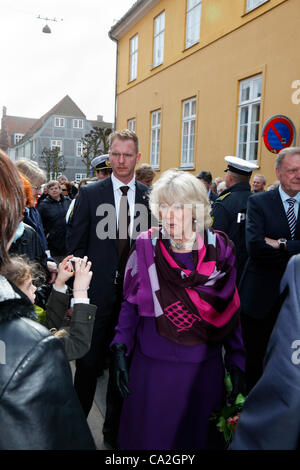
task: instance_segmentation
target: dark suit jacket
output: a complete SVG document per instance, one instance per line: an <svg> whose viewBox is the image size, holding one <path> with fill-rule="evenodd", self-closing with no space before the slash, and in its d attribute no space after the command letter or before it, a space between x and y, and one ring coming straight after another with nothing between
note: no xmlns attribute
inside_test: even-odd
<svg viewBox="0 0 300 470"><path fill-rule="evenodd" d="M281 283L281 292L288 287L288 294L284 302L269 342L264 363L264 373L249 395L244 406L231 448L233 450L294 450L300 448L300 341L300 297L299 293L300 275L300 255L291 258Z"/></svg>
<svg viewBox="0 0 300 470"><path fill-rule="evenodd" d="M243 313L256 318L262 318L273 309L278 300L280 282L289 260L291 256L300 253L300 210L298 214L295 236L292 241L286 214L279 192L278 187L277 189L261 193L256 194L249 197L248 201L246 221L246 244L249 257L239 286L239 292L241 300ZM286 251L275 249L266 244L264 237L275 239L284 238L288 239Z"/></svg>
<svg viewBox="0 0 300 470"><path fill-rule="evenodd" d="M118 267L118 246L116 238L116 214L114 202L113 185L112 186L111 176L101 181L82 187L76 199L72 221L72 226L69 241L69 252L76 256L82 257L86 255L92 263L92 267L93 277L90 285L89 296L91 303L98 305L97 315L107 315L112 312L116 299L116 295L115 280ZM148 193L149 188L141 183L136 181L136 186L135 205L140 204L147 208L148 219L144 222L144 226L140 226L140 231L146 230L149 225ZM110 230L109 236L104 239L99 239L103 230ZM109 213L111 222L108 228L108 214ZM135 219L138 223L139 215L137 212Z"/></svg>

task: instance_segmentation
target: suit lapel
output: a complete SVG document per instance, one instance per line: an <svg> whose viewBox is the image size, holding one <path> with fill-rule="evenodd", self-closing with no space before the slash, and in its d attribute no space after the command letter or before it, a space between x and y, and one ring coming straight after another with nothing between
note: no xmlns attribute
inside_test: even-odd
<svg viewBox="0 0 300 470"><path fill-rule="evenodd" d="M271 215L272 217L276 217L276 222L279 228L280 226L282 230L282 237L283 237L289 240L291 239L291 234L285 209L278 188L276 188L273 193L272 195L274 202L274 207L272 211L271 210Z"/></svg>
<svg viewBox="0 0 300 470"><path fill-rule="evenodd" d="M102 196L102 201L105 201L105 204L113 205L111 206L115 207L115 203L113 187L111 177L107 177L109 178L104 179L101 186L101 190L103 191ZM113 239L112 242L116 249L117 251L118 249L117 239ZM117 224L115 228L116 229L115 233L117 233Z"/></svg>

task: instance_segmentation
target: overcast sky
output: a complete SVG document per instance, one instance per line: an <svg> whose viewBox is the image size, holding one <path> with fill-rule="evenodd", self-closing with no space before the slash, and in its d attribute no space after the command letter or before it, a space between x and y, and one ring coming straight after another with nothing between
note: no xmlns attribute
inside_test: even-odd
<svg viewBox="0 0 300 470"><path fill-rule="evenodd" d="M0 112L2 117L2 107L7 106L7 114L35 118L39 118L50 109L67 94L68 94L89 119L96 119L98 115L103 115L105 121L114 122L115 71L116 45L108 36L108 31L129 9L136 2L134 0L0 0L0 61L1 65L0 82ZM52 34L41 33L46 21L36 18L39 17L57 18L57 22L49 21L47 25L51 28Z"/></svg>

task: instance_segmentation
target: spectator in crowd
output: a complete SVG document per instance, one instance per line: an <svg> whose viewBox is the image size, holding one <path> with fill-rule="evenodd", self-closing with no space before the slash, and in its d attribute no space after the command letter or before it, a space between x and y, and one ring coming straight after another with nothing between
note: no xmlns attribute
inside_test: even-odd
<svg viewBox="0 0 300 470"><path fill-rule="evenodd" d="M222 192L226 190L227 189L226 182L224 181L222 181L218 184L217 189L217 195L220 196Z"/></svg>
<svg viewBox="0 0 300 470"><path fill-rule="evenodd" d="M104 154L106 155L101 155L96 157L91 161L91 165L94 169L95 170L97 179L100 180L104 179L110 176L112 172L111 164L110 163L109 154Z"/></svg>
<svg viewBox="0 0 300 470"><path fill-rule="evenodd" d="M212 184L211 189L213 193L217 194L217 187L219 183L223 181L224 180L220 177L216 177L213 181Z"/></svg>
<svg viewBox="0 0 300 470"><path fill-rule="evenodd" d="M56 280L46 306L46 318L43 324L54 334L62 340L69 361L77 359L86 354L90 347L96 306L89 304L88 290L92 274L90 270L91 264L86 257L84 259L76 258L73 268L70 264L71 254L60 263ZM27 261L21 257L12 257L9 264L4 267L2 273L9 281L13 283L35 304L36 300L36 287L33 283L35 280L35 265ZM74 275L73 296L70 305L74 305L71 322L69 327L62 328L63 323L69 303L69 297L67 290L66 282ZM36 276L39 276L38 271Z"/></svg>
<svg viewBox="0 0 300 470"><path fill-rule="evenodd" d="M205 185L207 192L207 196L212 206L216 200L218 196L214 193L211 190L212 180L212 176L210 172L208 171L203 170L198 173L197 178Z"/></svg>
<svg viewBox="0 0 300 470"><path fill-rule="evenodd" d="M60 185L64 182L69 180L68 179L65 175L64 175L62 175L58 177L57 180Z"/></svg>
<svg viewBox="0 0 300 470"><path fill-rule="evenodd" d="M18 225L23 218L24 204L23 185L16 169L7 156L0 149L0 215L1 219L0 232L0 327L1 349L0 361L1 365L0 384L0 419L2 431L0 435L0 450L62 450L95 449L93 439L73 388L71 370L61 341L55 337L44 327L36 322L33 306L28 297L1 274L4 266L10 262L8 251Z"/></svg>
<svg viewBox="0 0 300 470"><path fill-rule="evenodd" d="M60 186L61 186L62 194L63 196L67 196L71 199L73 198L72 195L72 184L68 181L63 181Z"/></svg>
<svg viewBox="0 0 300 470"><path fill-rule="evenodd" d="M37 202L37 207L43 200L44 199L45 199L48 193L47 192L47 184L43 184L42 186L41 184L41 195L38 197Z"/></svg>
<svg viewBox="0 0 300 470"><path fill-rule="evenodd" d="M279 290L280 282L290 257L300 252L300 219L299 215L300 192L300 147L290 147L280 151L276 159L276 175L281 184L278 188L250 196L248 202L246 225L246 241L249 258L239 286L239 290L242 306L242 313L241 317L243 337L247 355L246 366L246 374L249 392L262 375L264 357L269 339L278 314Z"/></svg>
<svg viewBox="0 0 300 470"><path fill-rule="evenodd" d="M142 164L137 168L135 173L136 177L136 180L146 185L147 186L152 187L152 183L155 176L155 172L151 165L146 164Z"/></svg>
<svg viewBox="0 0 300 470"><path fill-rule="evenodd" d="M253 193L257 193L264 192L265 191L266 179L263 175L259 174L255 174L253 179L252 186L252 191Z"/></svg>
<svg viewBox="0 0 300 470"><path fill-rule="evenodd" d="M54 258L59 262L61 261L66 254L66 222L65 217L71 201L69 197L62 195L62 191L59 182L51 179L47 186L48 195L40 205L39 204L38 210L41 216L49 248Z"/></svg>
<svg viewBox="0 0 300 470"><path fill-rule="evenodd" d="M46 182L46 178L44 172L38 167L37 163L31 160L21 159L16 161L16 165L17 169L21 172L32 185L33 199L35 200L41 193L41 185ZM41 241L43 247L46 252L48 257L50 257L50 253L45 236L42 222L38 210L34 206L34 204L30 204L32 205L26 207L26 210L24 218L24 222L31 226L31 227L35 229Z"/></svg>
<svg viewBox="0 0 300 470"><path fill-rule="evenodd" d="M280 183L277 179L276 181L267 187L267 191L273 190L277 188L278 186L279 188Z"/></svg>
<svg viewBox="0 0 300 470"><path fill-rule="evenodd" d="M117 323L122 299L123 277L127 258L133 241L132 234L139 232L134 216L136 212L144 209L146 221L139 220L139 226L148 226L148 206L147 197L148 187L136 181L134 175L135 167L141 157L138 147L138 139L135 133L127 130L122 130L110 134L109 138L110 146L110 164L113 171L111 176L91 184L82 187L76 200L72 222L72 230L69 238L70 242L69 252L80 257L87 255L93 264L93 277L90 289L90 300L98 306L95 322L91 347L87 355L77 361L74 384L84 410L87 416L92 406L97 383L97 378L104 365L108 347L113 337L114 328ZM106 415L103 429L104 443L112 448L118 448L117 438L119 422L119 417L122 401L114 382L110 371L106 402ZM111 223L109 231L102 234L99 230L107 218L107 211L108 205L110 209Z"/></svg>
<svg viewBox="0 0 300 470"><path fill-rule="evenodd" d="M300 438L300 395L299 391L300 377L300 315L300 297L299 293L300 277L300 255L295 255L290 260L281 282L280 290L284 301L268 345L264 363L263 374L248 396L242 412L231 448L233 450L299 450Z"/></svg>
<svg viewBox="0 0 300 470"><path fill-rule="evenodd" d="M221 345L225 346L225 366L231 375L234 386L231 401L244 389L243 373L245 358L239 322L239 307L240 303L235 284L236 276L234 246L225 233L210 230L210 207L205 186L194 176L182 171L169 170L154 184L150 197L150 209L162 224L162 229L152 228L139 236L127 262L124 285L124 299L114 339L111 345L115 358L115 378L120 392L125 398L121 416L119 438L121 449L128 450L160 449L169 450L215 448L216 443L209 440L209 420L211 413L222 408L224 396L224 363ZM127 360L133 352L129 373ZM198 205L202 216L204 207L204 219L198 217Z"/></svg>

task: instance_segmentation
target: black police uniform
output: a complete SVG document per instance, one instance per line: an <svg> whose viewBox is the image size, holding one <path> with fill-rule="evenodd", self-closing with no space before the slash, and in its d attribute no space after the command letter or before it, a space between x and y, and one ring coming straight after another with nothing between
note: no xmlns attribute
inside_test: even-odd
<svg viewBox="0 0 300 470"><path fill-rule="evenodd" d="M237 270L237 286L238 284L248 256L247 254L245 238L245 232L246 212L248 199L251 194L251 187L249 183L244 182L242 183L238 183L223 191L215 202L212 209L211 215L213 220L211 228L225 232L234 243L236 248Z"/></svg>

